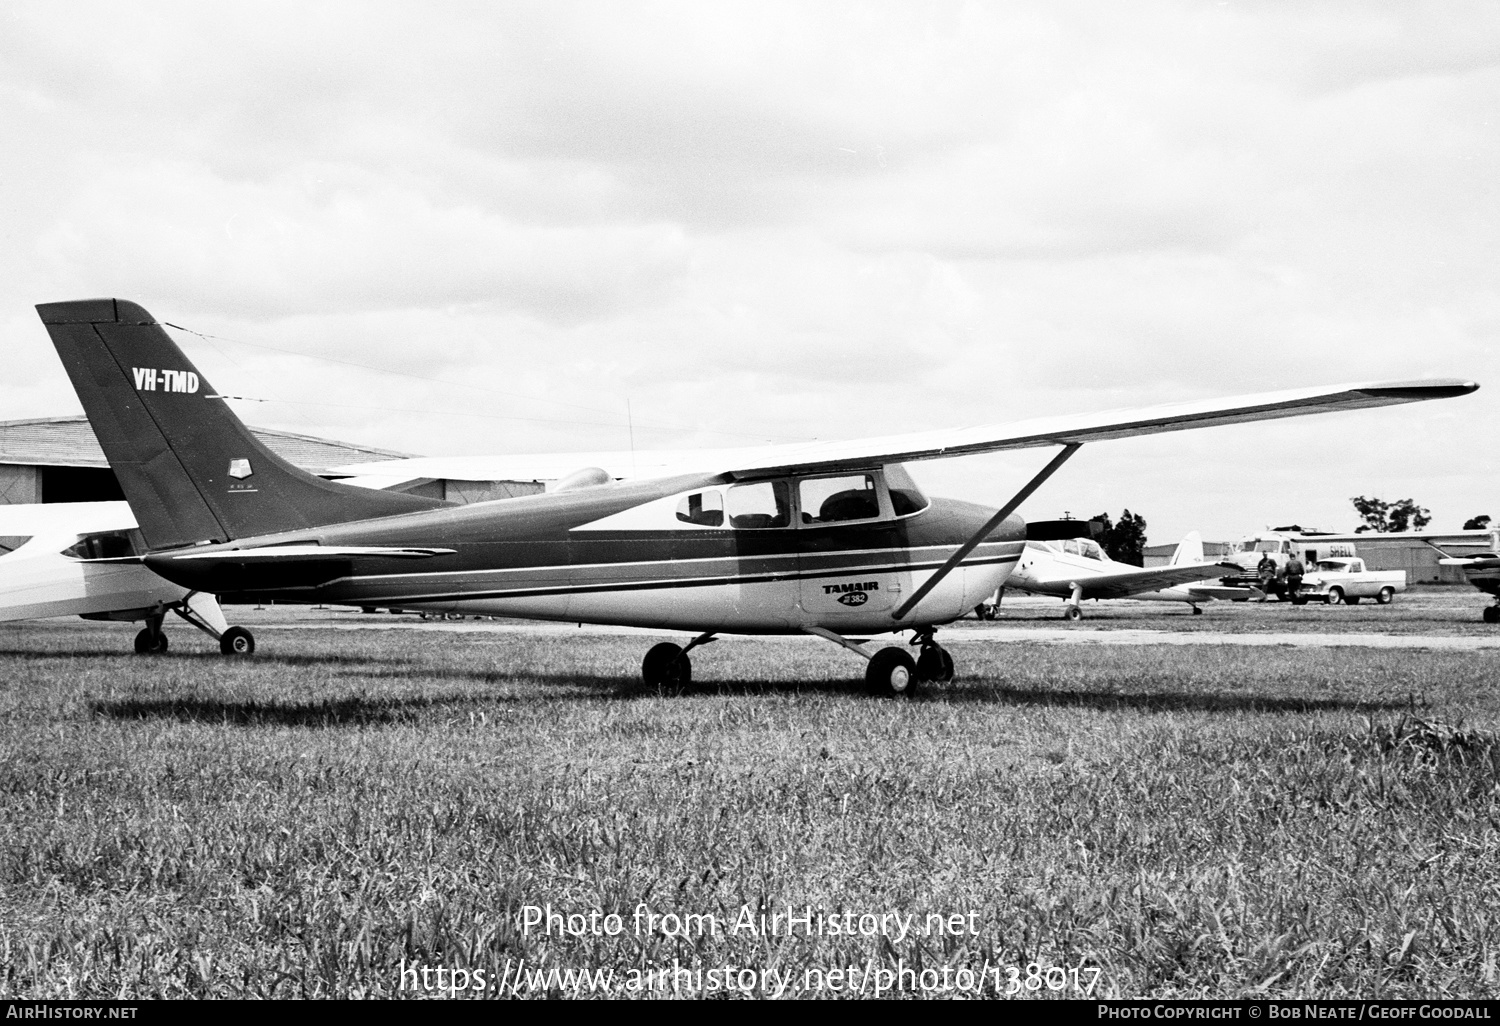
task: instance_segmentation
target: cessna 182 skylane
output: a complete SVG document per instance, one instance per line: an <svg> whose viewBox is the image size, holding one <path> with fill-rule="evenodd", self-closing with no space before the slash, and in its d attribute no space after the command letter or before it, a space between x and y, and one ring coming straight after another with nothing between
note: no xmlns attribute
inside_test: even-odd
<svg viewBox="0 0 1500 1026"><path fill-rule="evenodd" d="M659 476L616 482L603 469L584 470L548 493L460 506L412 495L365 490L324 481L285 463L255 439L149 313L127 300L95 299L40 305L41 316L141 527L144 565L186 589L242 598L456 611L690 631L697 635L685 646L662 642L646 653L642 675L649 686L688 682L690 650L722 633L813 634L867 658L866 682L877 693L904 694L922 680L951 678L953 660L934 638L935 628L959 618L1005 581L1025 546L1026 526L1013 511L1084 443L1110 438L1464 395L1478 386L1457 379L1317 388L1004 425L851 441L701 452ZM923 495L901 462L1031 447L1062 447L1000 510ZM912 629L919 658L896 646L870 651L857 637ZM228 649L253 651L249 632L234 626L223 634Z"/></svg>
<svg viewBox="0 0 1500 1026"><path fill-rule="evenodd" d="M1202 612L1198 604L1216 598L1213 586L1193 584L1239 570L1238 565L1205 561L1200 533L1191 531L1178 546L1168 566L1145 568L1108 559L1100 545L1084 532L1055 530L1039 538L1034 530L1005 586L1009 589L1064 598L1064 618L1075 621L1082 617L1081 602L1085 599L1124 598L1187 602L1195 614ZM1055 521L1047 525L1054 528L1085 527L1088 521Z"/></svg>

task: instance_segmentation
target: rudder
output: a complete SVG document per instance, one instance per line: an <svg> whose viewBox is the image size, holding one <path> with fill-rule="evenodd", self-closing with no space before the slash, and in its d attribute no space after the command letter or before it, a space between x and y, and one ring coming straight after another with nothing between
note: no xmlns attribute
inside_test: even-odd
<svg viewBox="0 0 1500 1026"><path fill-rule="evenodd" d="M448 503L404 494L362 490L325 481L277 457L249 431L151 315L137 304L117 299L96 299L37 305L37 310L63 362L96 435L152 550L297 530L435 508Z"/></svg>
<svg viewBox="0 0 1500 1026"><path fill-rule="evenodd" d="M1169 565L1189 565L1207 562L1200 532L1195 530L1188 533L1175 549Z"/></svg>

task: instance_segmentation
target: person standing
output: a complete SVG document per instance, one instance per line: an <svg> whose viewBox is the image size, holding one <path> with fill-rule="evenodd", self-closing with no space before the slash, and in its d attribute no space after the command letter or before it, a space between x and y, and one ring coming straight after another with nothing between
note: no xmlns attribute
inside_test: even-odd
<svg viewBox="0 0 1500 1026"><path fill-rule="evenodd" d="M1262 597L1258 601L1263 602L1267 601L1274 590L1274 584L1277 568L1276 563L1269 553L1265 553L1257 566L1257 576Z"/></svg>
<svg viewBox="0 0 1500 1026"><path fill-rule="evenodd" d="M1295 603L1305 575L1305 567L1297 554L1293 552L1285 567L1285 585L1286 597Z"/></svg>

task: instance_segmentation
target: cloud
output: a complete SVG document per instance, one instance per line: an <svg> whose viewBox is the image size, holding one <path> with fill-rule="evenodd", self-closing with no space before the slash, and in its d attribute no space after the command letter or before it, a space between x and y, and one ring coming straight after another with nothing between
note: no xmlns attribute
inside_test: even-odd
<svg viewBox="0 0 1500 1026"><path fill-rule="evenodd" d="M10 4L0 42L0 101L14 142L0 171L0 323L15 352L0 416L44 415L73 404L29 305L79 295L126 294L168 320L237 341L186 340L219 388L283 402L247 406L263 422L425 453L611 447L627 441L626 407L644 445L679 445L883 433L1332 381L1456 374L1500 382L1495 107L1500 95L1500 18L1489 5L1098 3L1003 5L952 3L337 4ZM1348 494L1394 489L1458 521L1482 510L1493 459L1479 442L1500 427L1489 388L1443 412L1383 413L1123 443L1084 453L1045 489L1088 513L1130 505L1163 531L1232 535L1270 519L1333 520ZM957 495L999 501L1030 465L1012 457L922 470Z"/></svg>

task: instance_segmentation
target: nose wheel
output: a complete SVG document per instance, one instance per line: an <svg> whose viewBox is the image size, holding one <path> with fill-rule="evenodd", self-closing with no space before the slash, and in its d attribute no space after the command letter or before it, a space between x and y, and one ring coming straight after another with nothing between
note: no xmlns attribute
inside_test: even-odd
<svg viewBox="0 0 1500 1026"><path fill-rule="evenodd" d="M892 697L908 696L916 691L920 676L916 663L908 653L897 647L887 647L876 651L867 664L865 677L866 689L872 695Z"/></svg>
<svg viewBox="0 0 1500 1026"><path fill-rule="evenodd" d="M253 635L249 631L239 627L231 627L219 637L221 652L226 655L236 655L245 656L253 654L255 647Z"/></svg>
<svg viewBox="0 0 1500 1026"><path fill-rule="evenodd" d="M910 644L921 647L915 662L916 671L921 680L936 682L948 682L954 678L954 661L950 653L935 641L934 632L930 629L917 633Z"/></svg>

